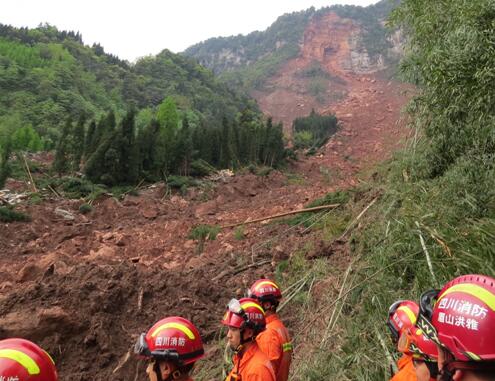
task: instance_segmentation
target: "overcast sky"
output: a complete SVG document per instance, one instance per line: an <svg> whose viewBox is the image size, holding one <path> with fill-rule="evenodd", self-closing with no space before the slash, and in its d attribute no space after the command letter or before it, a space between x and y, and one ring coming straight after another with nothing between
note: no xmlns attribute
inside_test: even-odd
<svg viewBox="0 0 495 381"><path fill-rule="evenodd" d="M100 43L106 51L133 62L138 57L151 54L155 55L165 48L178 52L183 51L189 46L212 37L246 34L255 30L264 30L274 22L276 18L284 13L303 10L313 6L319 8L336 4L346 4L366 6L378 2L376 0L167 0L25 0L0 0L0 23L21 26L35 27L41 23L47 22L62 30L72 30L81 32L85 44Z"/></svg>

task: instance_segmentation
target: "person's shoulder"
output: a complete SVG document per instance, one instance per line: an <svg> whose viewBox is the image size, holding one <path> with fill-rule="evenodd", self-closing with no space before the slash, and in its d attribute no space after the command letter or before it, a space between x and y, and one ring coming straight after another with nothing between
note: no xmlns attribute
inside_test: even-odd
<svg viewBox="0 0 495 381"><path fill-rule="evenodd" d="M253 366L253 371L254 371L258 374L264 374L267 378L265 379L269 380L268 376L274 376L275 373L272 362L270 360L267 354L265 354L260 348L256 353L254 357Z"/></svg>

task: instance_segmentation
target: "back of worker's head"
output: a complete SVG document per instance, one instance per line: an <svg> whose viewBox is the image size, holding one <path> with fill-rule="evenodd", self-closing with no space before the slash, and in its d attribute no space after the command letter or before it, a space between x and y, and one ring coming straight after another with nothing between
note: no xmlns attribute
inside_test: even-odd
<svg viewBox="0 0 495 381"><path fill-rule="evenodd" d="M418 304L413 301L409 300L398 300L392 304L389 308L387 320L387 325L390 331L393 342L397 343L402 333L406 330L414 326L416 322L417 317L419 310Z"/></svg>
<svg viewBox="0 0 495 381"><path fill-rule="evenodd" d="M439 362L440 380L493 380L495 373L495 279L481 275L465 275L456 278L446 284L440 291L432 290L424 293L421 298L420 305L420 313L417 324L429 338L437 344L439 351Z"/></svg>
<svg viewBox="0 0 495 381"><path fill-rule="evenodd" d="M257 300L252 298L241 298L240 300L232 299L229 303L226 311L221 322L223 325L241 330L249 329L253 332L252 337L253 339L261 332L265 329L266 325L265 314L263 309L259 304Z"/></svg>
<svg viewBox="0 0 495 381"><path fill-rule="evenodd" d="M248 290L247 295L249 298L253 298L257 300L262 307L264 308L265 312L270 311L276 312L278 306L282 297L281 291L278 285L273 281L269 279L264 278L262 279L256 280Z"/></svg>
<svg viewBox="0 0 495 381"><path fill-rule="evenodd" d="M0 380L5 381L9 380L22 381L57 381L58 377L54 362L47 352L32 342L24 339L16 338L0 340Z"/></svg>

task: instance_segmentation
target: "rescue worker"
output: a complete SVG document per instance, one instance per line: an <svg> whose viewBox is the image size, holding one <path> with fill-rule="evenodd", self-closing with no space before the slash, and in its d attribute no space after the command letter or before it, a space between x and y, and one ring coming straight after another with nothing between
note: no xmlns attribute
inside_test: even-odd
<svg viewBox="0 0 495 381"><path fill-rule="evenodd" d="M149 363L146 371L150 381L192 381L190 374L194 366L195 362L204 356L203 344L199 333L196 327L187 319L180 317L167 317L154 324L147 332L140 335L134 349L136 354L149 360Z"/></svg>
<svg viewBox="0 0 495 381"><path fill-rule="evenodd" d="M435 381L438 374L438 364L437 366L438 351L435 343L427 338L420 329L415 326L413 326L402 333L398 343L398 348L401 353L412 356L414 367L418 381Z"/></svg>
<svg viewBox="0 0 495 381"><path fill-rule="evenodd" d="M417 325L429 339L436 343L438 350L439 381L482 381L495 380L495 279L484 275L464 275L456 278L447 283L441 291L435 290L427 291L421 296L420 305L420 312Z"/></svg>
<svg viewBox="0 0 495 381"><path fill-rule="evenodd" d="M32 342L24 339L16 338L0 340L0 380L5 381L11 380L20 381L57 381L58 377L55 365L49 354Z"/></svg>
<svg viewBox="0 0 495 381"><path fill-rule="evenodd" d="M399 338L404 331L414 326L419 311L419 307L415 302L408 300L400 300L393 303L390 307L388 313L387 325L390 331L393 343L397 345ZM410 354L404 353L401 358L397 362L398 372L393 375L390 381L416 381L417 379L412 357Z"/></svg>
<svg viewBox="0 0 495 381"><path fill-rule="evenodd" d="M265 329L266 324L264 311L255 299L247 298L243 298L239 300L233 299L229 302L227 310L221 322L228 327L227 339L230 347L234 352L233 361L233 368L227 377L225 381L275 381L276 379L272 365L267 355L261 351L256 341L256 336Z"/></svg>
<svg viewBox="0 0 495 381"><path fill-rule="evenodd" d="M265 312L266 325L266 329L259 334L256 340L261 350L268 356L272 363L275 373L277 381L287 381L292 357L292 343L288 331L279 317L277 313L277 308L282 296L280 289L277 284L268 279L261 279L254 282L248 292L248 296L257 300Z"/></svg>

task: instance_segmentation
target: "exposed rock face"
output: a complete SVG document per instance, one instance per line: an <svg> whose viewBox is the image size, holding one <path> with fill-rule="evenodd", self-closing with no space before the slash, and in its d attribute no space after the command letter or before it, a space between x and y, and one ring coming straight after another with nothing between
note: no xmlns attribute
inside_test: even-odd
<svg viewBox="0 0 495 381"><path fill-rule="evenodd" d="M372 75L384 69L402 53L402 36L400 31L394 33L384 45L388 44L390 48L382 54L371 55L363 44L363 31L361 25L354 20L342 18L332 11L321 16L313 18L304 32L299 56L286 62L277 73L268 79L265 84L264 89L252 92L252 96L256 98L263 112L272 116L275 122L283 122L286 133L290 135L292 122L295 118L308 115L314 109L321 112L331 110L334 104L340 101L351 91L361 75ZM315 77L304 75L310 68L317 66L321 73ZM316 83L320 87L319 94L312 91Z"/></svg>
<svg viewBox="0 0 495 381"><path fill-rule="evenodd" d="M318 61L324 63L330 60L336 61L341 70L358 74L370 74L384 69L388 66L389 62L394 62L402 53L402 36L400 31L395 32L386 42L390 44L390 48L386 53L374 55L370 55L367 49L363 44L363 31L358 23L352 20L340 18L337 14L330 12L322 17L313 19L305 31L301 50L303 58L310 58Z"/></svg>

